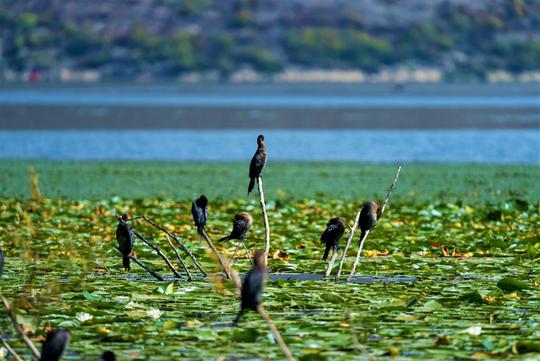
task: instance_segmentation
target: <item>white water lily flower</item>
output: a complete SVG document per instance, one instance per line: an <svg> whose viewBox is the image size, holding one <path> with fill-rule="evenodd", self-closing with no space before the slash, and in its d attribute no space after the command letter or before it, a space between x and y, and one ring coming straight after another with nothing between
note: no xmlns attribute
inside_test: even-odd
<svg viewBox="0 0 540 361"><path fill-rule="evenodd" d="M75 316L77 320L78 320L81 322L85 322L90 320L93 319L93 316L90 314L83 312L77 312Z"/></svg>
<svg viewBox="0 0 540 361"><path fill-rule="evenodd" d="M160 318L162 314L160 310L158 309L149 309L148 311L147 309L147 314L151 319L156 320Z"/></svg>
<svg viewBox="0 0 540 361"><path fill-rule="evenodd" d="M482 330L480 326L472 326L465 330L469 335L474 336L479 336L481 334Z"/></svg>

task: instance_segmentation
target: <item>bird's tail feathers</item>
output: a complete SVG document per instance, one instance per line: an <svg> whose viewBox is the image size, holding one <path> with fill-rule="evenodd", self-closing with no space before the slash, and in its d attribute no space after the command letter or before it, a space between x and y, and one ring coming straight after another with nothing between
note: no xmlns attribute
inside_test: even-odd
<svg viewBox="0 0 540 361"><path fill-rule="evenodd" d="M231 239L231 236L229 235L226 236L218 240L217 242L223 242Z"/></svg>
<svg viewBox="0 0 540 361"><path fill-rule="evenodd" d="M330 245L326 245L326 246L323 256L322 260L325 261L326 261L329 254L329 252L332 247Z"/></svg>
<svg viewBox="0 0 540 361"><path fill-rule="evenodd" d="M130 269L130 261L129 256L123 256L123 263L124 269L129 271Z"/></svg>
<svg viewBox="0 0 540 361"><path fill-rule="evenodd" d="M250 180L250 182L248 188L248 195L253 191L255 184L255 177L251 177Z"/></svg>
<svg viewBox="0 0 540 361"><path fill-rule="evenodd" d="M244 309L241 309L233 322L232 325L235 326L238 324L244 312Z"/></svg>

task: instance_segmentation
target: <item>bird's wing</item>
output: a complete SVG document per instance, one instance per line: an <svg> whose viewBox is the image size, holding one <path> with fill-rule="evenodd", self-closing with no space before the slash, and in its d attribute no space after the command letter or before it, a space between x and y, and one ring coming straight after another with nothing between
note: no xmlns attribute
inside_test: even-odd
<svg viewBox="0 0 540 361"><path fill-rule="evenodd" d="M205 211L200 207L198 207L194 202L192 205L192 209L191 209L194 221L196 226L203 225L204 225L205 221Z"/></svg>
<svg viewBox="0 0 540 361"><path fill-rule="evenodd" d="M327 226L327 227L321 236L321 240L323 243L327 243L328 241L332 241L336 238L340 231L338 226L336 224L332 224Z"/></svg>
<svg viewBox="0 0 540 361"><path fill-rule="evenodd" d="M257 151L253 157L250 164L250 171L249 176L252 177L259 177L266 163L267 158L266 154L261 152Z"/></svg>
<svg viewBox="0 0 540 361"><path fill-rule="evenodd" d="M238 219L240 220L235 220L233 223L233 229L231 234L235 236L235 237L242 233L245 228L246 228L248 223L247 220L243 219Z"/></svg>
<svg viewBox="0 0 540 361"><path fill-rule="evenodd" d="M264 274L261 270L257 269L252 269L247 273L242 289L242 302L243 308L255 308L260 304L263 291L264 287Z"/></svg>

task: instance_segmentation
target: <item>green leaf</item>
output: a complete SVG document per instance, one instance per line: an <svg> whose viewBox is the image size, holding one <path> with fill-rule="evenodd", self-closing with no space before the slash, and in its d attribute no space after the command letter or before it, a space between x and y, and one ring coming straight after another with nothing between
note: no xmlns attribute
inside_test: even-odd
<svg viewBox="0 0 540 361"><path fill-rule="evenodd" d="M479 292L475 290L475 291L470 292L462 295L459 299L462 301L472 303L476 303L481 304L485 303L484 299L482 297Z"/></svg>
<svg viewBox="0 0 540 361"><path fill-rule="evenodd" d="M102 300L102 298L99 294L87 292L88 291L83 291L83 297L88 300L94 301L98 301Z"/></svg>
<svg viewBox="0 0 540 361"><path fill-rule="evenodd" d="M167 285L163 285L156 288L156 292L167 295L172 294L174 290L174 283L170 283Z"/></svg>
<svg viewBox="0 0 540 361"><path fill-rule="evenodd" d="M530 289L531 287L528 283L519 279L510 277L506 277L497 282L497 287L500 289L506 292L510 292L517 291L525 289Z"/></svg>
<svg viewBox="0 0 540 361"><path fill-rule="evenodd" d="M540 342L530 341L519 341L514 344L512 348L513 352L518 354L531 353L540 353Z"/></svg>
<svg viewBox="0 0 540 361"><path fill-rule="evenodd" d="M332 303L344 303L346 302L344 298L336 294L331 293L328 293L321 295L321 298L326 301Z"/></svg>

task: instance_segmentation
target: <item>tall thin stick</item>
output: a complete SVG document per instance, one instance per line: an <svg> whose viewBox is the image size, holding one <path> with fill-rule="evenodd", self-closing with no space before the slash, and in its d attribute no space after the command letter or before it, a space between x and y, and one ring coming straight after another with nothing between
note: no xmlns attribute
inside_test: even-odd
<svg viewBox="0 0 540 361"><path fill-rule="evenodd" d="M134 230L134 234L146 244L151 248L162 258L173 273L177 278L181 278L181 276L166 255L162 253L160 249L152 243L144 238L141 234Z"/></svg>
<svg viewBox="0 0 540 361"><path fill-rule="evenodd" d="M257 307L257 312L261 315L266 322L273 336L277 342L279 347L288 361L294 361L292 354L281 336L278 330L275 326L269 315L266 312L262 304Z"/></svg>
<svg viewBox="0 0 540 361"><path fill-rule="evenodd" d="M268 259L270 251L270 229L267 212L265 202L262 177L259 176L257 179L258 190L260 199L260 203L263 215L264 224L265 230L265 267L268 263Z"/></svg>
<svg viewBox="0 0 540 361"><path fill-rule="evenodd" d="M18 323L16 319L16 316L9 302L1 293L0 298L2 302L7 314L10 318L12 322L12 325L14 329L19 336L22 341L26 344L36 358L39 359L42 357L39 351L33 343L25 334L23 330Z"/></svg>
<svg viewBox="0 0 540 361"><path fill-rule="evenodd" d="M163 277L158 274L152 270L147 266L142 263L138 258L132 255L127 256L132 260L138 265L142 268L159 281L164 281Z"/></svg>
<svg viewBox="0 0 540 361"><path fill-rule="evenodd" d="M17 361L23 361L23 360L9 344L5 341L3 337L0 337L0 339L4 348L8 351L9 354L11 354L13 358Z"/></svg>
<svg viewBox="0 0 540 361"><path fill-rule="evenodd" d="M163 227L154 222L149 218L147 216L143 216L144 220L159 230L166 234L170 237L189 255L192 260L194 264L204 276L208 275L206 271L205 271L192 253L176 236L167 230Z"/></svg>
<svg viewBox="0 0 540 361"><path fill-rule="evenodd" d="M333 251L331 258L327 266L324 277L328 277L332 271L333 266L337 258L338 254L338 252L337 251Z"/></svg>
<svg viewBox="0 0 540 361"><path fill-rule="evenodd" d="M165 236L170 246L173 250L175 254L177 259L185 271L187 275L189 281L191 281L193 280L190 272L186 265L180 256L176 248L172 243L169 236L166 233Z"/></svg>
<svg viewBox="0 0 540 361"><path fill-rule="evenodd" d="M352 280L358 263L359 262L364 243L370 231L368 229L360 241L355 260L352 270L347 279L348 283ZM393 190L398 180L402 166L398 166L397 171L392 183L389 188L381 210L381 217L390 199Z"/></svg>
<svg viewBox="0 0 540 361"><path fill-rule="evenodd" d="M360 211L358 211L355 218L355 221L352 227L351 227L349 236L341 257L339 267L336 276L336 281L338 281L340 277L343 268L344 262L346 255L351 243L354 236L354 234L358 226L360 217ZM331 273L331 269L330 267L330 271ZM328 268L327 271L328 273Z"/></svg>
<svg viewBox="0 0 540 361"><path fill-rule="evenodd" d="M221 255L218 251L214 244L211 240L207 234L203 229L201 233L203 237L214 254L227 278L231 279L231 275L230 272L223 259Z"/></svg>

